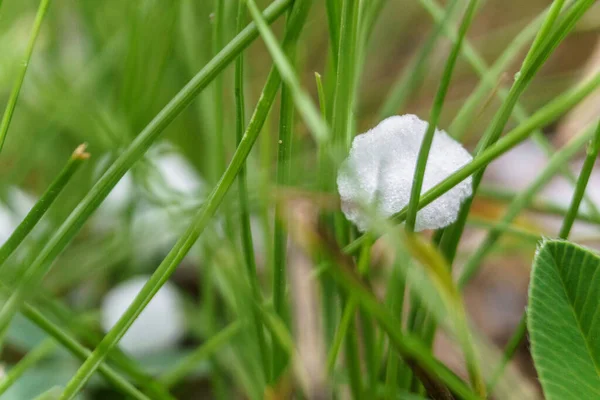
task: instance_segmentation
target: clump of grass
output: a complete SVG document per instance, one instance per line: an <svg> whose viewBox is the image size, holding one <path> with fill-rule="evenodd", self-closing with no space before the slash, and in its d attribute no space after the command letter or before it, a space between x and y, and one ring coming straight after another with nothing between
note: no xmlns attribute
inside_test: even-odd
<svg viewBox="0 0 600 400"><path fill-rule="evenodd" d="M430 85L437 89L427 95L428 126L420 143L406 206L390 218L383 218L376 195L386 169L380 168L372 204L356 204L371 222L363 234L341 212L335 179L355 137L370 118L362 96L377 85L371 76L388 51L397 52L393 26L380 26L399 6L384 0L274 0L267 5L255 0L200 2L184 0L174 5L148 0L134 6L111 0L104 4L84 3L75 11L60 3L40 0L23 58L11 80L0 130L0 157L7 181L42 193L38 201L0 250L0 347L9 370L0 383L1 393L19 393L39 371L64 370L67 376L45 378L38 392L26 395L74 399L82 393L94 399L98 390L139 399L197 398L199 394L220 398L398 398L471 399L520 397L525 377L504 371L527 332L524 317L504 351L484 341L469 319L463 290L505 234L526 239L532 249L541 236L514 223L527 208L564 217L558 237L566 240L577 218L599 224L597 208L585 193L600 145L598 128L579 133L555 151L542 131L600 86L600 73L582 84L553 94L552 100L528 113L523 95L540 76L540 71L595 2L556 0L528 24L489 67L469 39L471 26L477 26L480 1L448 1L444 9L433 0L421 0L419 6L434 18L428 33L405 68L394 62L394 75L377 94L376 118L412 112L413 100ZM160 202L170 220L184 227L170 247L151 249L142 262L131 249L133 226L141 208L158 205L147 189L154 183L146 152L163 140L173 143L212 187L190 202ZM185 343L147 358L124 354L118 344L161 287L170 279L178 285L185 301ZM483 186L485 167L530 136L553 157L529 188L513 195ZM437 128L447 125L449 134L474 152L473 159L423 192L424 180ZM429 235L414 231L419 210L445 195L466 179L472 179L472 196L463 201L456 222ZM113 327L102 333L96 310L109 287L142 272L151 276ZM104 231L91 227L95 212L126 173L136 181L134 198L118 217L123 220ZM575 183L575 192L568 210L538 201L538 190L559 173ZM452 109L452 89L465 60L476 71L478 83L457 111ZM323 326L312 326L297 311L303 296L290 297L290 290L307 285L321 288L314 311ZM432 346L439 330L462 352L463 375L444 364ZM476 198L485 196L509 203L500 218L483 218L471 209ZM488 231L483 244L464 258L458 251L468 223ZM19 12L30 13L29 4L9 6L0 1L1 20L20 21ZM567 163L592 139L581 174L574 176ZM62 17L77 22L74 34L83 44L61 38ZM309 267L314 270L306 283L288 279L290 270ZM508 88L500 78L517 61L521 67ZM65 151L84 141L89 146L76 149L64 167ZM296 342L302 329L311 331L310 344ZM107 159L109 166L97 180L93 174ZM72 70L81 72L81 82L72 83ZM456 280L451 270L460 263L462 267ZM153 236L167 229L157 222ZM262 219L261 229L254 229L253 220ZM300 346L309 346L313 352L299 353ZM584 200L591 212L579 211ZM22 316L33 325L21 326ZM492 109L491 120L482 115Z"/></svg>

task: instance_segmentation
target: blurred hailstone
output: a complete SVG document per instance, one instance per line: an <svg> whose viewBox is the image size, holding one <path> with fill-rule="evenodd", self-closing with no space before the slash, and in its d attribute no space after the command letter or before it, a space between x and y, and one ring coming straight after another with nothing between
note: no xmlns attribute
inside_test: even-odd
<svg viewBox="0 0 600 400"><path fill-rule="evenodd" d="M0 204L0 245L2 245L9 237L33 207L35 204L35 199L20 189L15 187L10 187L7 192L5 202Z"/></svg>
<svg viewBox="0 0 600 400"><path fill-rule="evenodd" d="M503 187L518 191L526 188L536 179L539 174L546 166L548 162L548 156L531 140L526 140L518 145L495 160L490 164L486 170L486 179L488 177Z"/></svg>
<svg viewBox="0 0 600 400"><path fill-rule="evenodd" d="M180 298L176 288L173 284L167 281L157 293L138 317L120 341L121 348L134 355L151 354L174 347L184 334L185 324L185 319ZM114 287L104 297L101 307L101 324L104 331L110 330L117 322L148 280L149 276L137 276Z"/></svg>
<svg viewBox="0 0 600 400"><path fill-rule="evenodd" d="M408 203L418 154L428 123L413 115L389 117L367 133L357 136L354 140L348 157L340 169L337 179L338 190L342 201L342 209L347 219L353 222L362 231L368 230L370 225L369 213L364 211L363 205L376 206L380 216L389 217L403 209ZM422 194L472 160L471 154L444 131L436 129L429 156L423 182ZM436 229L447 226L456 220L462 202L472 194L472 178L470 176L417 213L415 230Z"/></svg>
<svg viewBox="0 0 600 400"><path fill-rule="evenodd" d="M553 204L559 205L566 209L570 206L574 192L574 184L562 175L557 175L544 187L540 193L541 198ZM600 171L596 166L592 171L585 191L586 197L582 201L580 205L579 212L585 214L590 214L591 212L587 199L591 201L597 209L600 209ZM581 235L598 235L598 227L587 223L581 223L577 222L573 225L572 234ZM542 219L546 228L552 232L557 232L562 224L563 217L553 217L549 216ZM574 175L578 178L584 162L581 160L574 163L571 167Z"/></svg>

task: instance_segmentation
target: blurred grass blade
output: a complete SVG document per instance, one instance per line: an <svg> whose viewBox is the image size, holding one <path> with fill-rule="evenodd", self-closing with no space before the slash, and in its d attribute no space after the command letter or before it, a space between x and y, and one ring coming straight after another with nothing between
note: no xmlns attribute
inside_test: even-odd
<svg viewBox="0 0 600 400"><path fill-rule="evenodd" d="M6 392L20 377L41 360L50 355L54 351L56 350L56 343L51 339L47 339L31 350L14 366L5 374L0 382L0 396Z"/></svg>
<svg viewBox="0 0 600 400"><path fill-rule="evenodd" d="M272 71L268 79L254 114L244 135L228 167L221 178L218 184L208 197L203 207L193 219L192 223L181 237L144 286L133 302L67 385L63 394L62 399L72 399L84 386L112 348L116 346L119 341L152 298L175 270L206 227L210 220L216 212L250 152L259 134L270 109L280 82L278 73ZM300 8L294 8L290 16L289 28L284 39L284 49L288 46L291 39L298 35L304 21L305 15Z"/></svg>
<svg viewBox="0 0 600 400"><path fill-rule="evenodd" d="M466 38L461 50L467 62L469 62L477 74L481 76L481 82L465 102L451 124L447 131L454 137L460 140L465 136L467 127L476 120L476 111L480 108L486 97L490 96L490 91L503 102L508 98L509 91L502 87L498 87L502 80L502 74L514 61L519 54L522 47L535 36L544 21L549 10L545 10L540 15L518 34L497 60L489 70L486 63ZM536 130L532 135L533 140L550 158L554 152L554 148L541 130ZM432 0L419 0L439 25L444 17L443 9ZM524 107L517 102L513 111L513 118L520 123L527 121L528 115ZM596 216L600 216L599 212L594 202L587 195L585 199L587 205ZM561 171L565 177L575 183L576 179L571 170L565 166ZM457 33L444 25L444 33L453 41L457 41ZM454 258L449 247L454 246L445 239L442 246L449 259Z"/></svg>
<svg viewBox="0 0 600 400"><path fill-rule="evenodd" d="M435 200L472 174L485 166L527 138L534 130L547 125L579 102L600 86L600 72L585 83L567 91L536 112L531 118L508 133L502 138L478 155L469 163L439 183L420 197L418 208L423 208ZM365 234L355 240L343 249L345 253L355 253L368 238L370 234ZM397 223L403 222L406 216L407 209L406 207L391 218Z"/></svg>
<svg viewBox="0 0 600 400"><path fill-rule="evenodd" d="M36 225L53 203L82 164L90 155L85 151L86 145L82 143L73 153L70 157L66 165L29 212L24 219L10 236L0 249L0 267L18 247Z"/></svg>
<svg viewBox="0 0 600 400"><path fill-rule="evenodd" d="M169 387L174 386L190 374L198 365L201 361L207 358L218 350L237 335L243 326L241 322L234 322L213 336L170 369L160 376L160 382Z"/></svg>
<svg viewBox="0 0 600 400"><path fill-rule="evenodd" d="M546 214L563 217L568 213L568 209L565 207L544 199L536 198L528 205L528 210L538 213ZM482 186L477 195L483 199L505 203L511 202L517 194L513 191L486 186ZM580 211L575 218L576 220L586 222L591 224L600 225L600 219L589 215Z"/></svg>
<svg viewBox="0 0 600 400"><path fill-rule="evenodd" d="M457 336L463 352L469 377L473 388L477 394L483 398L486 398L486 386L480 368L477 353L471 335L463 299L458 288L454 283L449 266L443 256L439 253L435 247L418 236L410 233L406 235L407 248L414 258L420 261L421 265L426 268L426 272L441 294L442 294L452 322L454 330Z"/></svg>
<svg viewBox="0 0 600 400"><path fill-rule="evenodd" d="M338 60L333 101L332 132L332 142L344 149L349 149L352 139L352 131L350 128L350 119L352 111L354 90L353 90L355 67L357 60L357 37L359 0L344 0L342 8L340 34L341 37L338 52Z"/></svg>
<svg viewBox="0 0 600 400"><path fill-rule="evenodd" d="M559 233L559 238L566 239L569 235L575 219L579 211L579 208L587 187L592 171L600 150L600 123L599 122L596 130L588 146L584 163L582 167L568 211L564 218L562 226Z"/></svg>
<svg viewBox="0 0 600 400"><path fill-rule="evenodd" d="M19 69L18 74L10 94L0 125L0 153L6 140L7 134L23 83L31 58L36 41L43 21L50 3L50 0L41 0L38 9L24 57ZM0 0L0 7L2 2L1 0Z"/></svg>
<svg viewBox="0 0 600 400"><path fill-rule="evenodd" d="M275 212L273 226L273 271L272 292L274 312L284 320L288 314L288 304L286 300L287 274L287 250L288 236L284 226L286 218L284 209L278 201L275 205ZM279 132L275 172L276 176L276 186L285 187L290 184L292 161L292 154L294 122L295 118L294 109L293 89L284 83L281 90L280 112L279 117ZM271 369L272 375L269 379L271 383L276 383L286 366L286 359L285 354L277 344L273 343L271 362ZM295 68L298 37L290 44L283 53L289 61L291 68ZM303 13L308 14L313 1L299 0L294 7L302 7Z"/></svg>
<svg viewBox="0 0 600 400"><path fill-rule="evenodd" d="M600 86L600 72L591 79L583 84L564 93L539 110L525 123L520 125L507 134L501 139L479 154L468 164L448 177L421 196L419 203L419 210L433 201L470 175L484 167L497 158L528 137L532 131L551 122L578 103L595 89ZM401 222L405 217L407 211L406 207L393 217L397 222Z"/></svg>
<svg viewBox="0 0 600 400"><path fill-rule="evenodd" d="M402 73L397 81L392 87L378 114L380 120L394 115L403 108L410 95L416 91L422 83L428 69L428 63L430 55L435 48L439 38L453 16L458 1L452 1L443 9L439 6L439 18L436 18L435 25L427 37L424 43L420 47L415 56L410 62L409 66Z"/></svg>
<svg viewBox="0 0 600 400"><path fill-rule="evenodd" d="M408 232L414 231L417 213L417 205L421 192L428 158L433 139L448 90L456 62L465 36L473 19L478 4L478 0L470 0L462 20L459 30L458 37L445 64L444 70L438 90L436 94L429 118L427 131L425 133L420 148L415 169L411 190L406 221L406 228Z"/></svg>
<svg viewBox="0 0 600 400"><path fill-rule="evenodd" d="M92 353L80 344L66 332L46 318L42 313L27 304L22 309L23 315L46 332L78 359L84 360ZM140 400L150 400L147 396L142 393L124 378L110 367L102 363L99 368L100 373L112 386L120 391L127 396ZM156 399L172 400L172 398L161 396L154 394Z"/></svg>
<svg viewBox="0 0 600 400"><path fill-rule="evenodd" d="M24 279L20 280L15 290L0 312L0 330L7 325L29 293L33 293L55 258L61 253L120 179L143 155L164 130L190 103L230 62L258 36L258 31L253 23L238 35L189 82L157 115L110 167L51 238L25 272ZM291 5L291 0L276 0L265 12L266 19L272 22ZM236 166L227 172L228 179L234 178L238 168L247 155L242 156L240 151L237 158L231 162ZM242 148L248 152L257 136L242 142ZM223 191L217 190L218 196L224 196L227 189L222 185L218 185Z"/></svg>
<svg viewBox="0 0 600 400"><path fill-rule="evenodd" d="M599 122L593 136L588 146L585 160L568 210L564 218L559 234L560 239L567 239L579 210L579 208L598 154L600 150L600 124ZM524 339L527 333L527 328L526 326L527 316L525 312L518 324L505 349L501 363L496 369L488 386L489 390L493 390L494 386L501 377L506 367L515 354L516 350Z"/></svg>
<svg viewBox="0 0 600 400"><path fill-rule="evenodd" d="M250 203L247 184L246 163L241 166L237 179L240 207L240 221L243 250L247 273L248 280L254 300L260 304L261 298L260 289L258 280L250 217ZM242 53L236 60L235 69L235 80L234 85L236 112L236 143L238 146L243 137L246 123L245 110L244 77L244 58ZM267 346L264 335L263 327L257 311L253 308L253 321L264 375L265 379L269 379L270 373L267 356L268 352ZM246 8L241 0L238 5L237 26L237 30L241 32L246 16Z"/></svg>
<svg viewBox="0 0 600 400"><path fill-rule="evenodd" d="M295 104L314 137L317 142L327 141L330 135L328 126L321 116L318 110L307 93L301 86L299 81L293 68L269 27L260 12L254 0L246 0L247 5L250 12L270 53L282 79L289 88ZM308 7L311 0L301 0L299 4Z"/></svg>
<svg viewBox="0 0 600 400"><path fill-rule="evenodd" d="M500 227L507 227L527 205L539 190L543 188L558 171L562 165L564 165L581 149L594 133L593 128L588 130L574 138L563 148L552 157L548 164L538 176L527 188L514 198L507 208L501 220ZM458 281L459 286L463 288L476 273L485 257L494 249L494 245L502 235L502 230L495 228L489 232L482 243L467 260L463 268Z"/></svg>
<svg viewBox="0 0 600 400"><path fill-rule="evenodd" d="M515 79L506 98L492 120L476 147L476 154L479 155L498 141L521 95L529 85L536 74L551 54L573 28L575 23L592 4L593 0L582 0L569 9L560 24L554 30L549 38L538 38L528 52L520 71L515 75ZM446 258L452 263L472 204L473 196L463 203L456 222L446 229L440 246ZM486 168L485 164L481 169L475 172L473 176L473 193L476 193ZM555 12L549 12L540 30L545 30L548 25L552 25L556 17ZM559 0L558 3L563 3Z"/></svg>
<svg viewBox="0 0 600 400"><path fill-rule="evenodd" d="M334 250L332 241L318 234L304 230L302 234L306 236L302 244L309 250L313 251L319 249L329 255L332 261L330 268L326 270L331 277L349 294L356 297L360 306L374 318L389 337L391 343L412 368L416 371L420 378L432 384L429 389L434 391L433 396L442 392L450 390L465 399L480 399L459 378L433 357L430 350L416 337L402 333L393 315L382 305L368 288L354 275L350 260L338 251Z"/></svg>

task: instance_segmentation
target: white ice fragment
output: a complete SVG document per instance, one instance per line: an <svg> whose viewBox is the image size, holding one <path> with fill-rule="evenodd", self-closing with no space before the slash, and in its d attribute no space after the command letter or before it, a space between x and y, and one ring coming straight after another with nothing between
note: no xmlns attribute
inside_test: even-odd
<svg viewBox="0 0 600 400"><path fill-rule="evenodd" d="M156 159L156 164L160 172L170 187L170 188L183 194L192 196L204 190L204 183L187 160L177 153L169 153L162 155Z"/></svg>
<svg viewBox="0 0 600 400"><path fill-rule="evenodd" d="M126 351L138 355L154 353L174 347L184 334L185 319L183 314L181 300L175 286L171 282L166 282L138 317L120 341L120 346ZM114 287L107 293L102 302L101 309L101 327L106 331L110 330L117 322L148 280L148 276L137 276Z"/></svg>
<svg viewBox="0 0 600 400"><path fill-rule="evenodd" d="M337 179L337 183L342 202L342 210L347 218L354 223L362 231L368 230L370 225L368 215L363 206L376 206L380 216L388 217L398 212L408 204L418 154L428 123L413 115L389 117L367 133L357 136L354 140L348 157L340 169ZM427 191L457 170L472 160L471 154L444 131L436 129L429 156L421 194ZM415 230L436 229L447 226L456 220L462 202L472 194L472 179L470 176L417 213Z"/></svg>
<svg viewBox="0 0 600 400"><path fill-rule="evenodd" d="M495 160L490 164L486 170L485 179L489 178L504 187L514 190L522 190L529 186L546 166L548 162L548 156L531 140L526 140L518 145Z"/></svg>
<svg viewBox="0 0 600 400"><path fill-rule="evenodd" d="M10 187L7 191L5 203L0 203L0 245L4 244L4 243L23 220L36 203L34 198L17 187Z"/></svg>

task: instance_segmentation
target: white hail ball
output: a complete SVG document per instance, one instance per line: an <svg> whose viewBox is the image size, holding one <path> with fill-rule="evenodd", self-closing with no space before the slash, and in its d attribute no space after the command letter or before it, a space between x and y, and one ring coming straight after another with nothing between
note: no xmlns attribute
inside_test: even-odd
<svg viewBox="0 0 600 400"><path fill-rule="evenodd" d="M388 217L400 211L408 204L418 155L428 124L412 114L387 118L374 128L354 139L349 155L341 167L337 179L337 183L342 202L342 209L347 219L353 222L362 232L370 228L370 219L363 206L375 206L380 216ZM422 194L471 161L472 157L464 148L444 131L436 129L428 159L423 181ZM445 227L456 220L462 202L472 194L472 178L468 177L456 186L422 209L417 214L415 230L434 229Z"/></svg>
<svg viewBox="0 0 600 400"><path fill-rule="evenodd" d="M156 294L138 317L120 341L120 345L123 350L135 355L149 354L174 347L183 336L185 325L185 319L180 298L176 288L172 283L166 282ZM103 299L101 307L101 327L106 331L110 330L124 313L150 277L146 276L138 276L121 283L110 290Z"/></svg>

